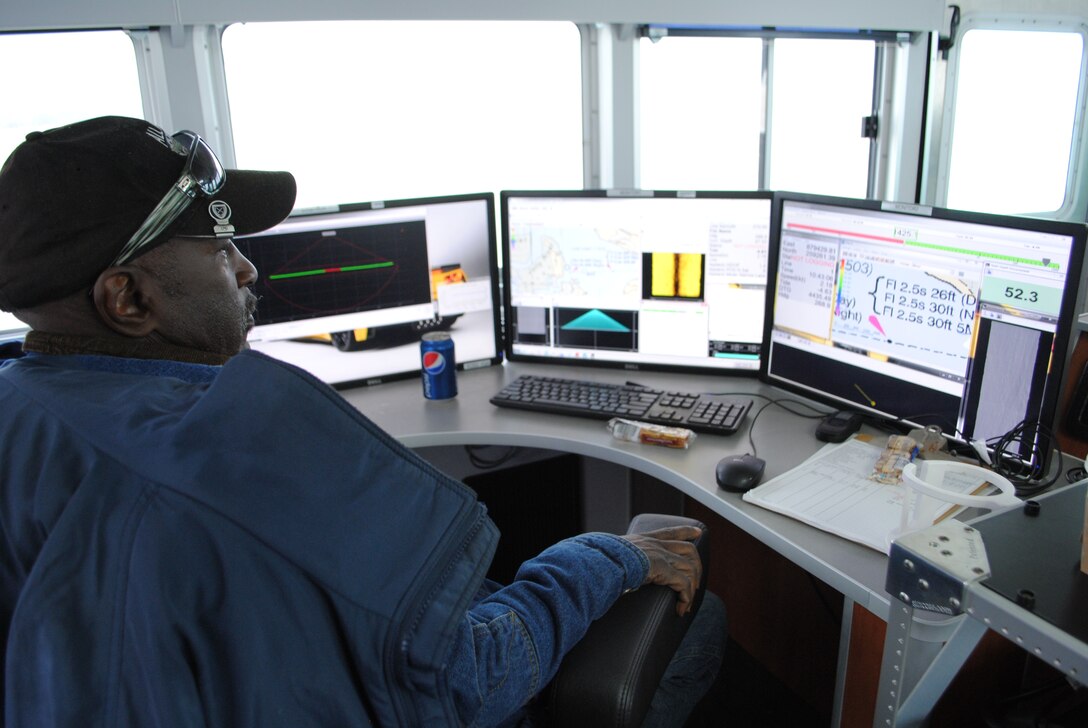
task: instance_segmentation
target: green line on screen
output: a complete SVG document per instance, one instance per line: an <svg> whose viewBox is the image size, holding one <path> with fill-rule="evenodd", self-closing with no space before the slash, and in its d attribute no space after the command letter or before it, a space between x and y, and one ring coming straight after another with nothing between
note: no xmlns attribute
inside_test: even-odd
<svg viewBox="0 0 1088 728"><path fill-rule="evenodd" d="M339 272L348 272L371 269L392 267L394 264L391 260L379 263L331 268L313 269L280 274L273 274L268 276L269 280L275 280L320 275Z"/></svg>

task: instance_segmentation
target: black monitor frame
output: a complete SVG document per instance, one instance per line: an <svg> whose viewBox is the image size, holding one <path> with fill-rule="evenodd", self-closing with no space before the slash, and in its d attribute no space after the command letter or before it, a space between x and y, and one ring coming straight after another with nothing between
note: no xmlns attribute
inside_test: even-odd
<svg viewBox="0 0 1088 728"><path fill-rule="evenodd" d="M586 366L610 369L668 371L747 377L758 377L758 366L753 365L750 369L732 369L695 365L681 365L644 361L620 361L601 359L537 356L515 351L512 330L516 315L512 301L510 254L509 202L511 198L554 198L679 199L766 200L773 203L773 193L769 191L706 191L583 189L579 190L505 190L500 192L500 221L503 262L503 313L505 325L505 357L511 361L544 363L564 366ZM753 345L759 347L758 335Z"/></svg>
<svg viewBox="0 0 1088 728"><path fill-rule="evenodd" d="M328 219L332 225L338 215L348 216L352 213L419 207L452 205L462 203L482 202L486 207L487 259L491 308L490 334L493 341L493 355L487 358L467 360L463 357L464 352L455 350L458 371L501 364L503 357L503 342L501 320L501 304L496 225L495 196L494 192L487 192L390 200L359 202L296 211L284 222L303 221L316 218ZM419 376L418 338L429 329L408 331L409 325L395 325L371 327L380 334L395 335L397 344L413 343L416 350L415 359L409 364L406 360L387 369L356 378L327 382L336 389L345 389L376 384ZM383 350L378 348L365 353L389 362L389 357L383 357ZM274 230L237 239L241 242L274 232ZM341 349L337 354L351 356L357 353ZM268 272L259 270L259 275L266 276Z"/></svg>
<svg viewBox="0 0 1088 728"><path fill-rule="evenodd" d="M1088 225L1035 218L971 212L917 205L777 191L773 204L767 292L760 379L770 384L840 408L853 410L903 426L916 428L938 423L946 436L964 443L963 433L955 430L958 418L950 431L944 419L925 414L944 395L936 394L927 401L927 387L898 380L844 363L848 353L837 359L816 354L795 354L781 366L782 356L776 354L775 329L775 307L778 294L783 240L783 212L786 205L827 205L864 214L899 215L905 224L914 218L993 226L1010 230L1061 235L1071 238L1068 264L1055 330L1048 345L1041 336L1039 352L1049 345L1050 361L1035 364L1028 406L1035 409L1035 419L1048 430L1053 427L1064 382L1063 373L1068 345L1077 321L1076 308L1084 261ZM1009 458L1014 466L1037 477L1046 470L1053 444L1045 433L1036 433L1034 442L1024 445ZM872 388L894 387L905 401L904 389L916 389L912 412L881 409L871 391L853 397L850 381L859 386L871 382ZM962 404L963 397L981 402L980 389L987 356L970 349L963 393L957 399ZM971 409L964 426L974 427L978 414L978 408ZM980 324L974 334L976 343L992 329ZM826 367L817 373L817 360ZM976 301L976 311L982 307L982 301ZM838 273L834 285L840 285Z"/></svg>

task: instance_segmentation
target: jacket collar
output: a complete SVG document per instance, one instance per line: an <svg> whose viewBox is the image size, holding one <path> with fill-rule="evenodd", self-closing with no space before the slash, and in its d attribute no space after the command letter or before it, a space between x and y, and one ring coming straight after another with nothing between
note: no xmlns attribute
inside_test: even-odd
<svg viewBox="0 0 1088 728"><path fill-rule="evenodd" d="M143 340L85 336L29 331L23 345L24 351L42 354L59 355L100 355L139 359L166 360L193 364L224 365L231 357L220 354L163 343Z"/></svg>

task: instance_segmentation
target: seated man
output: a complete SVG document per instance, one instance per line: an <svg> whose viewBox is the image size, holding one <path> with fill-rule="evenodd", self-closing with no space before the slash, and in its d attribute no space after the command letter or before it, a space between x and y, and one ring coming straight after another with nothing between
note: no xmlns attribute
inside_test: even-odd
<svg viewBox="0 0 1088 728"><path fill-rule="evenodd" d="M384 725L495 725L512 719L553 676L565 654L624 591L655 582L675 589L679 613L689 608L701 571L692 528L665 529L643 537L588 534L565 540L525 563L513 583L500 589L483 583L498 533L470 491L403 448L327 387L299 369L244 349L253 322L255 267L236 249L231 237L267 229L288 215L295 199L294 179L288 173L224 170L204 141L188 131L171 136L144 121L109 116L29 135L0 170L0 306L30 325L23 356L0 367L0 634L7 640L3 699L7 725ZM720 602L705 600L692 659L668 673L655 700L656 718L679 725L717 672L725 628Z"/></svg>

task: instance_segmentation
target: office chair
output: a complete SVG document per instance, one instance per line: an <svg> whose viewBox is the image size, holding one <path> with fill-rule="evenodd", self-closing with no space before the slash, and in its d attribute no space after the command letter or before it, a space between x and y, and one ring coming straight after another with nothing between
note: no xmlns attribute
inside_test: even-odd
<svg viewBox="0 0 1088 728"><path fill-rule="evenodd" d="M565 657L556 676L545 691L547 725L570 728L611 726L617 728L635 727L641 725L660 680L702 601L709 570L709 535L705 524L689 518L656 514L641 514L631 521L627 533L641 533L670 526L695 525L702 529L702 536L696 543L703 565L702 580L697 590L692 609L682 618L676 614L676 595L670 588L659 585L646 585L621 597L603 617L592 624L585 636Z"/></svg>

